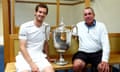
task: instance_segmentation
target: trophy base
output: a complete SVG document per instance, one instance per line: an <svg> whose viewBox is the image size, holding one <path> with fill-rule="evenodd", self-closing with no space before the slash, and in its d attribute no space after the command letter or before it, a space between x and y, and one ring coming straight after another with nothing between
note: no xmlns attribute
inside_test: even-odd
<svg viewBox="0 0 120 72"><path fill-rule="evenodd" d="M66 61L56 61L55 64L63 66L64 65L68 64L68 62Z"/></svg>

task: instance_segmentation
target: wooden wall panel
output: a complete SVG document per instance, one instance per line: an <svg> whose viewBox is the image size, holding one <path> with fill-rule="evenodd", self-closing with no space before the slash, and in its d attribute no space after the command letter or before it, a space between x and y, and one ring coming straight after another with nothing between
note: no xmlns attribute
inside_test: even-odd
<svg viewBox="0 0 120 72"><path fill-rule="evenodd" d="M4 29L3 27L4 31L4 61L5 63L9 62L10 56L10 50L9 41L10 27L10 17L9 4L9 0L2 0L2 4L3 18L3 25Z"/></svg>
<svg viewBox="0 0 120 72"><path fill-rule="evenodd" d="M19 50L18 35L17 34L14 34L10 35L10 59L11 63L13 61L15 61L15 57ZM109 34L110 42L111 53L116 53L120 52L120 33L111 33ZM49 46L49 56L53 58L58 58L58 54L55 49L53 43L53 38L51 33L49 43L50 48ZM63 54L66 56L71 55L71 56L77 51L78 45L77 41L73 39L72 40L71 47L66 51L67 52Z"/></svg>

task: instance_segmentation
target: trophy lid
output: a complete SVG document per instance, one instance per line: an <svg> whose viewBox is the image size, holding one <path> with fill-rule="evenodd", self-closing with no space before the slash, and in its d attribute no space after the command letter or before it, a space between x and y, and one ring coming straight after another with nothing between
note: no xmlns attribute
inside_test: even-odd
<svg viewBox="0 0 120 72"><path fill-rule="evenodd" d="M65 25L63 21L63 16L59 25L56 29L56 32L70 32L70 30L66 28L65 29Z"/></svg>

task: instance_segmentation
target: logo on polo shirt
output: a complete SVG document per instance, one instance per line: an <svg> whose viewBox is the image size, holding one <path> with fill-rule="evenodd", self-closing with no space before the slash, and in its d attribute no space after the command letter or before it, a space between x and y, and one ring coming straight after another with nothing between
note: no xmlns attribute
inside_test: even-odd
<svg viewBox="0 0 120 72"><path fill-rule="evenodd" d="M20 36L26 36L26 34L20 34Z"/></svg>

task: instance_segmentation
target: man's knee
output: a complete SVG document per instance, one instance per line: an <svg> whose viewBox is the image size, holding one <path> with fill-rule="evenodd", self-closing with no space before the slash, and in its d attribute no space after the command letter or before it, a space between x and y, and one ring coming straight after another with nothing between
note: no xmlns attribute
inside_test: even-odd
<svg viewBox="0 0 120 72"><path fill-rule="evenodd" d="M31 72L28 70L24 70L21 72Z"/></svg>
<svg viewBox="0 0 120 72"><path fill-rule="evenodd" d="M76 71L82 71L85 67L85 62L79 59L78 59L74 61L73 64L73 70Z"/></svg>
<svg viewBox="0 0 120 72"><path fill-rule="evenodd" d="M49 66L45 68L44 71L45 72L55 72L52 66Z"/></svg>

